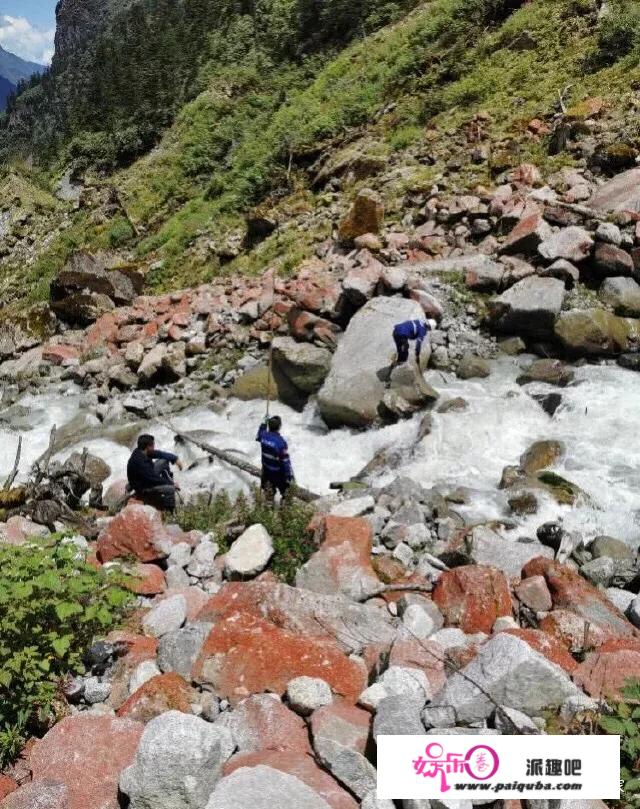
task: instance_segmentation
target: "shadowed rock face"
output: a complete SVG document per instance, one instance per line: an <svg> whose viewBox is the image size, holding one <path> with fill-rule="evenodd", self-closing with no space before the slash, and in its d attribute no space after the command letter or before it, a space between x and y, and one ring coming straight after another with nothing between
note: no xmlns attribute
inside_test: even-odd
<svg viewBox="0 0 640 809"><path fill-rule="evenodd" d="M60 0L56 9L56 20L55 53L54 62L56 67L64 64L72 54L77 55L78 51L83 49L103 25L110 10L115 7L124 6L126 0Z"/></svg>

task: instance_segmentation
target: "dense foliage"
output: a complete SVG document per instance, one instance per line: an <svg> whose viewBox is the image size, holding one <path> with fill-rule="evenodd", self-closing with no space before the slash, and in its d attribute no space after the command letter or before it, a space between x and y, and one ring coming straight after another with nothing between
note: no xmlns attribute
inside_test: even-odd
<svg viewBox="0 0 640 809"><path fill-rule="evenodd" d="M607 733L621 736L621 778L622 784L621 805L630 809L634 807L640 807L640 681L633 681L628 683L622 692L623 699L613 705L609 715L602 715L599 719L600 728Z"/></svg>
<svg viewBox="0 0 640 809"><path fill-rule="evenodd" d="M184 506L178 514L179 522L184 530L199 530L211 533L215 538L222 553L229 549L230 544L228 529L232 526L244 528L261 523L273 539L274 553L270 566L274 574L286 582L294 583L296 570L306 562L316 549L309 527L314 512L310 506L287 496L278 508L264 500L260 492L256 491L248 498L242 495L232 500L225 490L210 498Z"/></svg>
<svg viewBox="0 0 640 809"><path fill-rule="evenodd" d="M17 754L27 733L46 727L54 710L61 679L69 672L83 671L82 655L97 633L108 631L122 616L130 601L130 594L120 587L121 579L115 574L106 574L91 567L78 558L78 549L71 543L55 542L55 538L45 543L17 546L0 545L0 766Z"/></svg>
<svg viewBox="0 0 640 809"><path fill-rule="evenodd" d="M150 148L184 103L204 88L200 72L206 64L216 70L241 63L248 49L277 64L300 64L315 52L336 50L356 35L363 35L406 10L413 0L401 0L379 4L369 0L238 0L136 0L113 14L100 32L64 60L56 60L42 79L21 84L16 97L9 100L5 128L5 154L17 148L36 152L40 156L53 156L61 146L69 144L70 156L82 163L92 162L107 170L127 163Z"/></svg>

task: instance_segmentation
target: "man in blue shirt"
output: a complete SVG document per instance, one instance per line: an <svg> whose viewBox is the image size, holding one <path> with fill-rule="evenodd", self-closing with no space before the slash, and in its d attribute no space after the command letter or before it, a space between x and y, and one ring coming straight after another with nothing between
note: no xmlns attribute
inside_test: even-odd
<svg viewBox="0 0 640 809"><path fill-rule="evenodd" d="M287 441L280 435L282 420L278 415L264 420L260 426L256 440L260 443L262 454L262 474L261 487L269 499L273 499L277 490L283 498L294 479Z"/></svg>
<svg viewBox="0 0 640 809"><path fill-rule="evenodd" d="M130 457L127 467L127 475L130 488L134 491L136 496L146 504L151 505L162 510L174 511L176 503L176 491L179 487L175 484L171 470L170 465L175 464L180 469L184 468L178 457L172 453L155 450L155 440L153 436L145 434L138 437L137 446Z"/></svg>
<svg viewBox="0 0 640 809"><path fill-rule="evenodd" d="M435 328L435 321L431 320L427 321L421 320L409 320L396 325L393 330L393 338L395 342L397 351L397 358L396 362L400 364L407 361L409 354L409 343L412 339L416 341L415 352L416 360L419 365L421 351L423 342L427 336L428 332Z"/></svg>

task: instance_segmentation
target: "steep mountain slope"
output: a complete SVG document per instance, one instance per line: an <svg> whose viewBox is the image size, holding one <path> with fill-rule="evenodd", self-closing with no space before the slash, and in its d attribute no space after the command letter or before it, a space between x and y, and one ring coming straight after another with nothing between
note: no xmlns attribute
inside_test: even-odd
<svg viewBox="0 0 640 809"><path fill-rule="evenodd" d="M26 61L0 47L0 112L5 109L6 103L8 98L15 90L18 83L22 81L30 78L35 74L39 74L43 72L44 66L32 62Z"/></svg>
<svg viewBox="0 0 640 809"><path fill-rule="evenodd" d="M408 12L363 5L342 24L342 38L320 39L314 20L333 9L338 20L341 5L310 2L266 3L258 12L217 2L143 0L117 6L86 53L104 69L89 72L93 88L87 97L83 76L65 71L79 83L71 86L51 75L22 95L7 125L10 138L21 128L22 143L47 142L55 180L69 169L86 183L85 205L58 238L49 221L46 250L31 246L14 261L8 253L5 273L22 296L25 265L40 291L73 248L115 248L146 271L149 285L160 288L190 285L220 273L257 271L272 262L288 272L327 238L360 184L372 185L384 195L389 221L398 223L435 182L443 189L462 190L496 182L504 171L526 160L547 168L579 164L604 173L634 165L638 150L635 82L639 81L640 16L627 0L614 0L604 6L597 0L431 0ZM140 33L128 32L130 48L117 48L112 34L135 17ZM169 49L167 20L186 11L190 13ZM345 41L391 17L397 21L345 45ZM197 27L207 35L194 38L185 60L179 52ZM63 137L52 152L49 138L53 119ZM157 84L168 63L176 68L165 84ZM59 7L59 14L73 11L70 0ZM75 115L64 119L66 98ZM164 132L156 148L147 149Z"/></svg>

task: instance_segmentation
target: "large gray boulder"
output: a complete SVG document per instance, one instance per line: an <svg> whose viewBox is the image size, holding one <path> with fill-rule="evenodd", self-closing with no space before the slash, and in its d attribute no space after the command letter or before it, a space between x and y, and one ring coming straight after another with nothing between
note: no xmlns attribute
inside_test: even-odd
<svg viewBox="0 0 640 809"><path fill-rule="evenodd" d="M235 747L229 729L219 726L215 726L197 717L175 711L169 711L157 717L146 725L134 763L121 774L120 789L130 800L130 809L202 809L220 777L222 766L232 753Z"/></svg>
<svg viewBox="0 0 640 809"><path fill-rule="evenodd" d="M631 351L636 351L640 341L640 319L622 318L602 309L584 309L564 312L559 316L555 325L555 335L567 351L577 356L614 356Z"/></svg>
<svg viewBox="0 0 640 809"><path fill-rule="evenodd" d="M412 319L424 319L423 310L417 302L402 298L392 298L378 297L368 302L352 319L333 358L330 372L319 393L318 399L321 415L330 427L350 426L359 428L369 426L378 419L380 405L385 393L385 384L390 372L390 367L396 355L392 332L397 323Z"/></svg>
<svg viewBox="0 0 640 809"><path fill-rule="evenodd" d="M640 212L640 168L635 168L616 176L602 185L589 200L588 206L599 213L607 213L626 210Z"/></svg>
<svg viewBox="0 0 640 809"><path fill-rule="evenodd" d="M211 629L213 624L202 622L189 623L186 627L164 634L159 642L157 660L160 670L165 673L175 672L190 681L192 667L199 654L203 644Z"/></svg>
<svg viewBox="0 0 640 809"><path fill-rule="evenodd" d="M293 406L298 406L299 402L306 399L309 395L318 391L330 370L332 354L329 350L307 342L301 343L290 337L278 337L272 342L273 352L273 373L277 383L282 375L294 389L297 396L292 397L297 400L291 402ZM278 388L281 399L288 386L279 384Z"/></svg>
<svg viewBox="0 0 640 809"><path fill-rule="evenodd" d="M220 781L211 795L205 809L274 809L274 807L285 807L289 809L331 809L328 803L314 790L294 776L263 765L253 767L242 767Z"/></svg>
<svg viewBox="0 0 640 809"><path fill-rule="evenodd" d="M561 280L554 278L543 278L536 276L531 276L519 282L505 292L490 301L489 309L492 325L498 332L518 334L541 338L550 336L553 332L555 320L561 310L565 295L565 286Z"/></svg>
<svg viewBox="0 0 640 809"><path fill-rule="evenodd" d="M481 525L474 528L465 540L464 553L468 558L468 562L473 564L493 566L505 573L509 577L520 577L523 566L536 557L554 558L553 550L537 542L519 542L502 536L488 526Z"/></svg>
<svg viewBox="0 0 640 809"><path fill-rule="evenodd" d="M600 298L606 303L613 307L616 315L632 317L636 317L640 316L640 286L633 278L627 277L615 277L604 280L599 292Z"/></svg>
<svg viewBox="0 0 640 809"><path fill-rule="evenodd" d="M477 655L462 671L464 677L454 672L433 702L431 706L448 706L454 710L458 723L462 724L486 720L495 708L495 703L521 711L529 716L539 716L544 709L558 707L569 697L574 697L582 694L561 668L534 650L524 641L510 634L498 633L482 646Z"/></svg>

